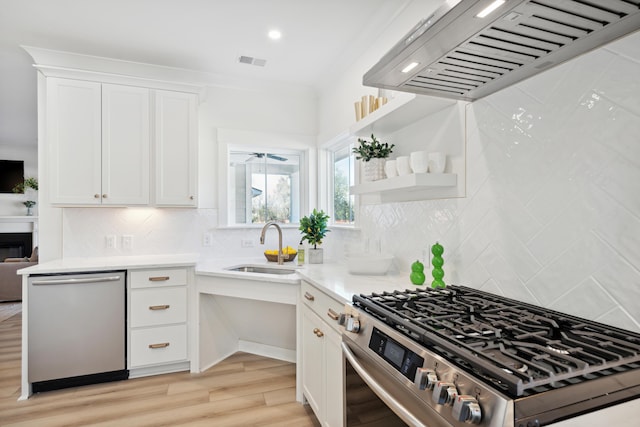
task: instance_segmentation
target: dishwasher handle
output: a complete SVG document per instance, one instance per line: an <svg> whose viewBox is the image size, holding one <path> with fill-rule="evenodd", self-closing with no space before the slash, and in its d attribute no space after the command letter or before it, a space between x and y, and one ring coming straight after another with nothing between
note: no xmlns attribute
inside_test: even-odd
<svg viewBox="0 0 640 427"><path fill-rule="evenodd" d="M382 400L401 418L406 422L414 426L427 427L419 420L401 403L387 392L372 376L367 373L365 369L358 361L352 351L346 343L342 341L341 345L342 351L344 356L361 378L375 393Z"/></svg>
<svg viewBox="0 0 640 427"><path fill-rule="evenodd" d="M87 283L85 284L97 283L101 283L115 281L119 281L121 278L121 276L109 276L105 277L92 277L80 278L58 279L34 280L31 283L36 286L41 285L55 285L76 284Z"/></svg>

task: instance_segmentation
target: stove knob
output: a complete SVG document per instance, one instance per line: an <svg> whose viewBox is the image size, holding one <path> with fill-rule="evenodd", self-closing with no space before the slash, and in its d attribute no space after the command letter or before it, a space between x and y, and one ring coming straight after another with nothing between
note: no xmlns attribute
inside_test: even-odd
<svg viewBox="0 0 640 427"><path fill-rule="evenodd" d="M474 424L480 424L481 420L481 410L477 400L473 396L465 395L460 395L455 400L453 407L453 417L458 421Z"/></svg>
<svg viewBox="0 0 640 427"><path fill-rule="evenodd" d="M455 385L451 383L440 381L435 383L433 392L432 397L433 402L438 404L445 405L449 405L449 406L453 404L458 394Z"/></svg>
<svg viewBox="0 0 640 427"><path fill-rule="evenodd" d="M357 318L353 317L348 317L350 318L347 318L346 326L345 327L347 331L357 334L360 330L360 322Z"/></svg>
<svg viewBox="0 0 640 427"><path fill-rule="evenodd" d="M418 368L416 372L416 376L415 383L419 388L421 390L430 389L430 390L434 388L435 384L438 380L436 373L433 370L424 368Z"/></svg>

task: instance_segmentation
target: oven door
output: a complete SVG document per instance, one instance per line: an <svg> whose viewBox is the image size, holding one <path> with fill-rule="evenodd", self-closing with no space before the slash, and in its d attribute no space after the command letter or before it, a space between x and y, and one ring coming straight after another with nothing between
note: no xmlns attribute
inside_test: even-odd
<svg viewBox="0 0 640 427"><path fill-rule="evenodd" d="M399 382L386 372L387 367L377 361L345 335L343 335L342 350L345 361L345 418L347 427L360 426L382 426L386 427L401 426L449 427L452 426L436 412L414 395L404 384Z"/></svg>

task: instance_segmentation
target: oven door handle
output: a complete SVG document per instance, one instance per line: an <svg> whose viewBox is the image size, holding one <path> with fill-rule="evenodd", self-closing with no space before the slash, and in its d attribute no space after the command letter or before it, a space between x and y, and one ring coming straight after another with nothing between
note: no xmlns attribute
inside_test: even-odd
<svg viewBox="0 0 640 427"><path fill-rule="evenodd" d="M341 345L344 356L360 376L375 393L383 401L399 416L410 425L420 427L427 427L419 420L397 400L386 391L383 387L378 384L374 378L367 373L364 367L360 364L350 348L344 341Z"/></svg>

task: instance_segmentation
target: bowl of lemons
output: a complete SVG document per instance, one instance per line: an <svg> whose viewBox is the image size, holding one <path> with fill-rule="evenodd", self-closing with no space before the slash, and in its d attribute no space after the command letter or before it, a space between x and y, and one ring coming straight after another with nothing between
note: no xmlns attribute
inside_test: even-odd
<svg viewBox="0 0 640 427"><path fill-rule="evenodd" d="M292 262L296 258L297 252L296 250L289 246L287 246L283 248L282 247L283 259L284 262ZM269 262L277 262L278 254L278 249L273 250L265 250L264 253L265 256Z"/></svg>

